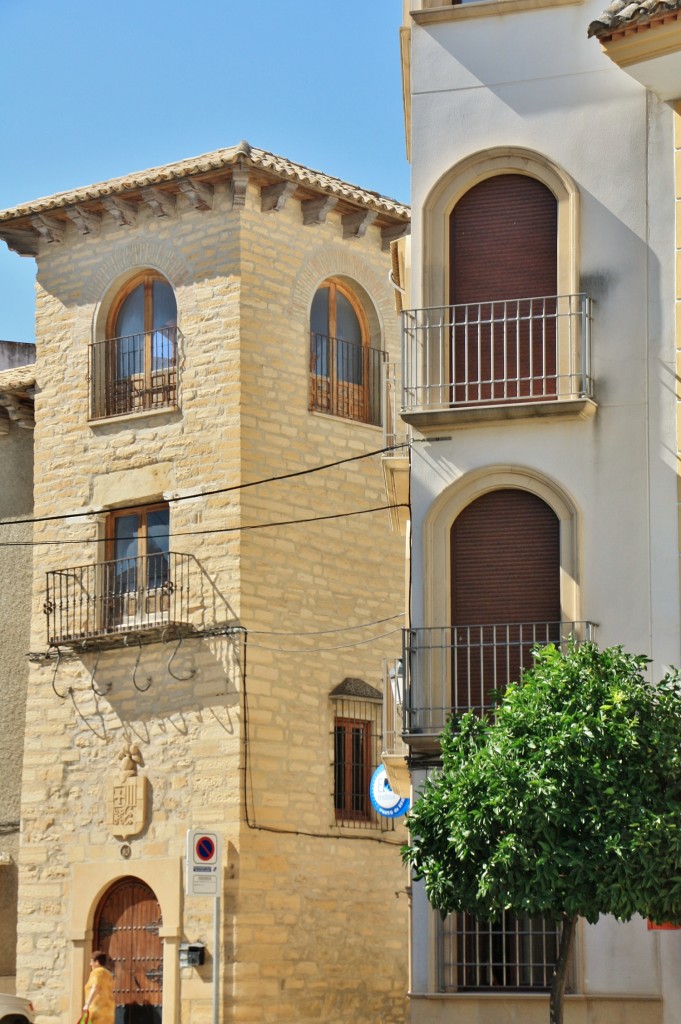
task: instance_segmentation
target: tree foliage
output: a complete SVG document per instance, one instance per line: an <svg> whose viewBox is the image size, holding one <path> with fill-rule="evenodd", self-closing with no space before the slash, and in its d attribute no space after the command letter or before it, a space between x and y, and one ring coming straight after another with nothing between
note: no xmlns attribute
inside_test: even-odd
<svg viewBox="0 0 681 1024"><path fill-rule="evenodd" d="M626 921L636 912L658 921L681 923L681 683L675 673L654 687L643 678L647 659L626 653L620 646L600 651L594 644L571 645L563 652L552 645L536 650L534 667L504 692L494 719L482 719L471 713L452 721L442 737L442 767L431 774L407 819L412 844L403 851L417 878L423 878L429 902L443 913L465 911L490 920L504 910L566 921L578 915L593 923L606 912Z"/></svg>

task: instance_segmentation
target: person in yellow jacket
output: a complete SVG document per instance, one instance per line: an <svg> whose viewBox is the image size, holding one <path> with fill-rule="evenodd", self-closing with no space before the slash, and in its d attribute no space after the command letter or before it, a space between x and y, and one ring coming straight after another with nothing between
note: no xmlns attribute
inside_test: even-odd
<svg viewBox="0 0 681 1024"><path fill-rule="evenodd" d="M114 1024L115 1008L113 989L113 974L105 967L106 961L106 954L101 951L93 951L90 961L91 972L85 986L85 1003L83 1009L89 1012L91 1024Z"/></svg>

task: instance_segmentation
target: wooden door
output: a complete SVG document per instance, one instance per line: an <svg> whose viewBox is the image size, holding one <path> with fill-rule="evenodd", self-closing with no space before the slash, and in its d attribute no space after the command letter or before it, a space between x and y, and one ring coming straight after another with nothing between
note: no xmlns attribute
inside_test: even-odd
<svg viewBox="0 0 681 1024"><path fill-rule="evenodd" d="M93 947L106 953L114 976L114 996L116 1004L116 1024L161 1024L163 981L163 943L159 935L162 922L160 906L151 888L137 878L127 877L115 883L102 898L95 916Z"/></svg>
<svg viewBox="0 0 681 1024"><path fill-rule="evenodd" d="M548 188L540 181L517 173L486 178L463 195L452 212L450 220L450 302L454 307L451 359L454 403L502 402L523 399L543 400L555 396L557 389L557 201Z"/></svg>
<svg viewBox="0 0 681 1024"><path fill-rule="evenodd" d="M560 576L559 521L554 511L540 497L519 489L500 489L485 494L466 507L453 524L450 537L451 573L453 707L460 712L472 708L481 711L492 704L491 693L518 679L522 669L530 666L532 645L560 639Z"/></svg>

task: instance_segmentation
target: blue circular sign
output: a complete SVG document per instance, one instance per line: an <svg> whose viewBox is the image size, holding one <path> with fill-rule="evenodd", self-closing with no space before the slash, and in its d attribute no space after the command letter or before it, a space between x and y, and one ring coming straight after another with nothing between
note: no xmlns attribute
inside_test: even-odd
<svg viewBox="0 0 681 1024"><path fill-rule="evenodd" d="M196 854L199 860L203 862L208 862L214 858L216 850L214 840L209 836L202 836L196 840Z"/></svg>
<svg viewBox="0 0 681 1024"><path fill-rule="evenodd" d="M400 817L408 811L410 803L409 798L402 798L391 789L385 767L381 764L374 772L372 776L369 789L371 802L375 810L382 816L393 818Z"/></svg>

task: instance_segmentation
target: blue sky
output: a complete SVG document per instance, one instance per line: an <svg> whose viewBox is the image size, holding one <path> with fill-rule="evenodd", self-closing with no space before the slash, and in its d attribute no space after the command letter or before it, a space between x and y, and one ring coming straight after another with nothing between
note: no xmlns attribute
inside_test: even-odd
<svg viewBox="0 0 681 1024"><path fill-rule="evenodd" d="M4 42L0 73L0 208L237 143L239 139L405 202L409 199L409 170L404 150L398 35L402 0L205 0L196 6L171 0L121 0L113 6L93 0L0 0L0 38ZM0 340L33 341L35 261L12 254L0 241Z"/></svg>

